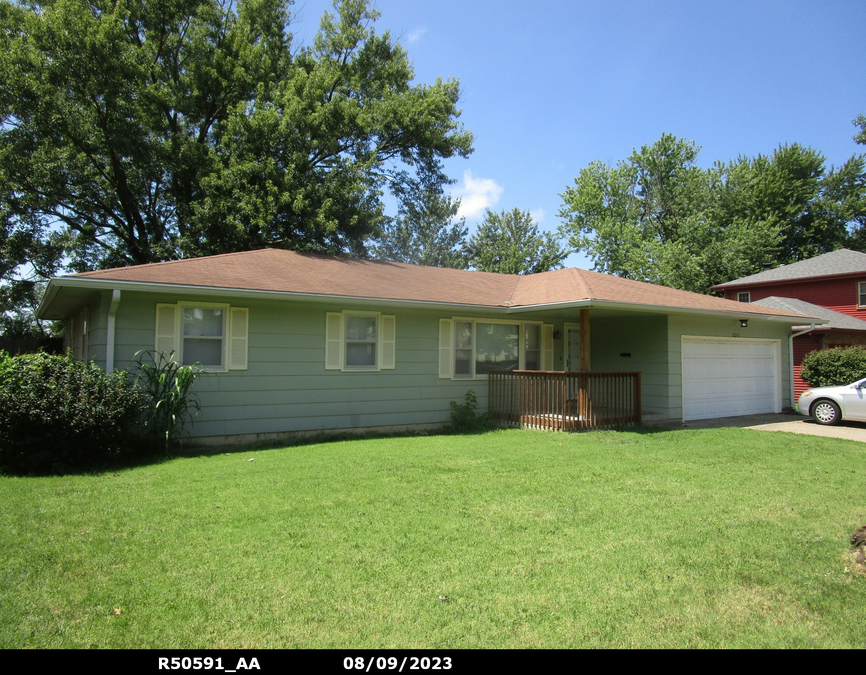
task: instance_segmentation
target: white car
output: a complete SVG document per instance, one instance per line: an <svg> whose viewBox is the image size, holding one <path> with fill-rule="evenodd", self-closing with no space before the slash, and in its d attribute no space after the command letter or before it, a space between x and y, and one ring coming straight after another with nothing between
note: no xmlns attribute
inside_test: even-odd
<svg viewBox="0 0 866 675"><path fill-rule="evenodd" d="M818 423L824 425L836 425L843 419L858 421L866 421L866 378L849 385L821 387L809 389L803 392L797 401L797 412L806 416L810 416Z"/></svg>

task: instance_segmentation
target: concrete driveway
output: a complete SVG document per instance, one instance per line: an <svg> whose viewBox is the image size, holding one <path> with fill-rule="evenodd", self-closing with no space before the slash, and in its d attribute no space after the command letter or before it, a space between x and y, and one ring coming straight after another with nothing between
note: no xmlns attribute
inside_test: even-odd
<svg viewBox="0 0 866 675"><path fill-rule="evenodd" d="M701 429L706 428L733 427L745 428L766 431L781 431L811 435L831 437L857 441L866 442L866 424L858 422L843 422L836 426L825 426L815 423L812 419L794 414L762 414L758 415L710 419L689 422L681 424L683 428Z"/></svg>

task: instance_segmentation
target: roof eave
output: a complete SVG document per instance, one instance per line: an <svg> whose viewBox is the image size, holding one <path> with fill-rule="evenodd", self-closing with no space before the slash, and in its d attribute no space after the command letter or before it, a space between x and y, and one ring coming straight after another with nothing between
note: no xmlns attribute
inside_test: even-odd
<svg viewBox="0 0 866 675"><path fill-rule="evenodd" d="M58 277L50 280L36 313L37 318L43 318L61 288L67 287L98 290L121 290L155 292L160 293L173 292L196 296L212 296L269 299L286 299L302 302L317 302L330 301L353 305L385 304L390 307L450 309L462 311L471 310L508 314L568 309L602 308L661 313L720 316L739 319L758 319L787 323L803 322L804 317L817 324L825 324L827 320L799 315L795 316L766 314L759 312L719 310L592 299L585 299L509 307L499 305L471 304L327 294L319 294L224 287L198 286L150 282L125 281L74 277Z"/></svg>
<svg viewBox="0 0 866 675"><path fill-rule="evenodd" d="M619 301L591 299L572 301L523 306L511 308L510 313L557 309L580 308L594 308L619 309L670 314L680 314L720 316L738 319L759 319L787 323L808 319L816 324L825 324L827 320L816 317L811 317L804 315L778 315L759 312L720 310L705 308L692 308L668 305L660 305Z"/></svg>
<svg viewBox="0 0 866 675"><path fill-rule="evenodd" d="M61 288L68 287L97 290L117 289L130 291L164 293L172 292L195 296L205 296L236 297L266 299L285 299L304 302L338 301L342 304L356 305L385 304L392 307L404 307L409 308L421 306L431 308L463 310L472 309L507 314L510 308L503 306L384 298L360 296L350 296L331 294L320 294L225 287L199 286L151 282L141 282L86 278L61 277L50 280L42 301L37 309L36 316L42 319Z"/></svg>

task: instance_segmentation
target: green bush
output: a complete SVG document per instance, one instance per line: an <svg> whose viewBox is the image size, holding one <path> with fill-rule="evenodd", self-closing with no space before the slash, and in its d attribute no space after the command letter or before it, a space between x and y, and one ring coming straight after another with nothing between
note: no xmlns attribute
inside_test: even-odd
<svg viewBox="0 0 866 675"><path fill-rule="evenodd" d="M866 350L860 347L840 347L810 352L806 355L802 363L801 378L814 387L844 385L852 383L860 379L866 378Z"/></svg>
<svg viewBox="0 0 866 675"><path fill-rule="evenodd" d="M0 466L7 471L33 473L57 472L94 466L126 450L137 449L135 433L144 411L144 400L139 389L132 384L124 372L105 373L94 363L75 360L70 354L54 355L41 352L10 357L4 353L0 354Z"/></svg>
<svg viewBox="0 0 866 675"><path fill-rule="evenodd" d="M488 413L479 414L477 410L477 397L474 391L470 389L466 392L463 404L458 404L454 401L450 402L451 410L451 430L455 433L475 433L485 431L492 428L492 421Z"/></svg>

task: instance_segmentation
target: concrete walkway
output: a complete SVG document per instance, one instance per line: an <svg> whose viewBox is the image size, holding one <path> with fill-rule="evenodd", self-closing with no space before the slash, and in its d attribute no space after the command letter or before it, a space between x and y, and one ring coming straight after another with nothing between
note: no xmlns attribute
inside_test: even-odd
<svg viewBox="0 0 866 675"><path fill-rule="evenodd" d="M817 424L810 418L795 414L762 414L746 416L708 419L683 423L680 427L695 429L729 427L735 427L769 431L779 431L837 438L866 442L866 423L844 421L838 426L826 426Z"/></svg>

